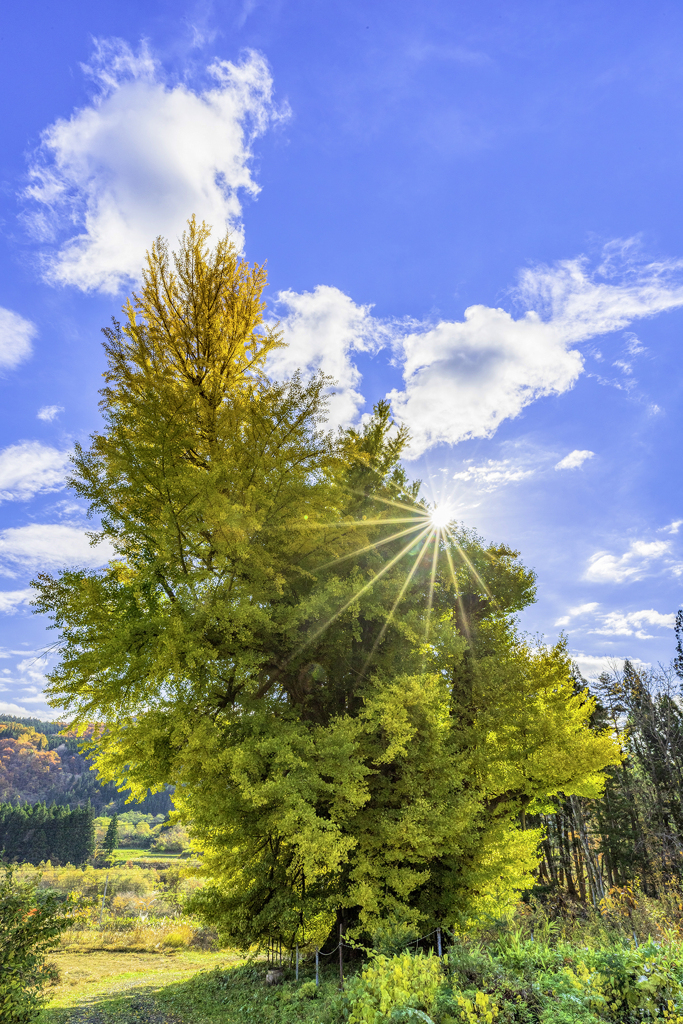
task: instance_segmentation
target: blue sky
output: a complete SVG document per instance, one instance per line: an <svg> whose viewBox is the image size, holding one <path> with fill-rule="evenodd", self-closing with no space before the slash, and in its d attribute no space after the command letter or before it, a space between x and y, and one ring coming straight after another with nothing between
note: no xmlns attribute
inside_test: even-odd
<svg viewBox="0 0 683 1024"><path fill-rule="evenodd" d="M458 518L488 539L513 544L539 573L539 602L521 616L523 628L552 640L565 629L571 650L588 676L626 655L652 665L673 655L672 621L683 591L683 503L680 498L681 334L683 327L683 228L679 198L683 165L683 7L666 2L471 2L380 0L240 0L195 4L24 0L2 14L0 221L0 712L51 715L41 691L52 636L28 606L32 574L68 564L97 565L103 551L88 548L83 507L62 487L69 449L97 427L102 365L99 330L117 313L154 235L176 239L190 213L235 233L249 260L268 260L272 315L280 318L290 346L270 367L276 376L323 366L340 384L330 406L334 423L353 424L386 394L413 435L407 470L424 481L426 497L448 497Z"/></svg>

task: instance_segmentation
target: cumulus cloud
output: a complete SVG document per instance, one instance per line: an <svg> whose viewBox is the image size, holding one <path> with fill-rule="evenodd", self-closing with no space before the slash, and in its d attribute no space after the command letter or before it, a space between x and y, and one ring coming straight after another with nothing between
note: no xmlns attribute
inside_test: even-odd
<svg viewBox="0 0 683 1024"><path fill-rule="evenodd" d="M8 591L0 591L0 613L9 614L14 614L23 606L28 606L34 595L32 588L25 588L20 590Z"/></svg>
<svg viewBox="0 0 683 1024"><path fill-rule="evenodd" d="M610 583L621 583L640 579L647 575L654 563L663 559L670 553L670 541L633 541L626 552L621 557L608 552L597 552L591 557L584 578L597 582Z"/></svg>
<svg viewBox="0 0 683 1024"><path fill-rule="evenodd" d="M44 406L40 408L37 414L37 418L45 422L52 422L65 409L61 406L55 405L51 405L47 406Z"/></svg>
<svg viewBox="0 0 683 1024"><path fill-rule="evenodd" d="M395 414L408 425L412 436L409 457L416 457L433 445L442 442L454 443L467 438L491 436L503 420L517 416L531 401L544 395L563 393L574 384L583 369L583 359L577 351L569 349L554 325L545 323L533 310L517 321L508 312L479 305L467 308L463 322L441 322L431 329L412 332L397 343L404 374L405 390L394 389L389 395Z"/></svg>
<svg viewBox="0 0 683 1024"><path fill-rule="evenodd" d="M527 405L541 397L561 394L573 386L584 369L584 357L574 346L596 336L620 329L637 319L651 316L683 305L683 260L638 263L629 244L607 246L602 264L592 273L584 257L524 270L514 297L525 311L518 319L505 310L476 305L466 309L463 321L443 321L433 326L415 325L394 342L398 359L403 365L405 388L389 393L395 411L411 430L413 441L409 456L416 457L436 443L491 436L503 420L518 416Z"/></svg>
<svg viewBox="0 0 683 1024"><path fill-rule="evenodd" d="M683 524L683 520L675 520L666 526L661 528L659 532L665 532L673 535L678 534L680 528Z"/></svg>
<svg viewBox="0 0 683 1024"><path fill-rule="evenodd" d="M593 458L595 453L589 450L574 450L558 462L554 468L557 470L580 468L586 460Z"/></svg>
<svg viewBox="0 0 683 1024"><path fill-rule="evenodd" d="M534 475L535 469L526 469L511 460L495 460L491 459L482 464L468 466L463 470L454 474L453 479L472 483L480 489L490 491L509 483L519 482Z"/></svg>
<svg viewBox="0 0 683 1024"><path fill-rule="evenodd" d="M603 615L600 624L590 631L602 635L634 635L640 639L649 639L653 636L644 631L644 626L673 629L675 621L675 613L660 613L653 609L643 610L625 613L619 612L611 612Z"/></svg>
<svg viewBox="0 0 683 1024"><path fill-rule="evenodd" d="M557 626L566 626L575 620L590 617L591 628L587 629L579 627L581 631L608 636L635 636L639 639L652 639L652 634L645 632L645 626L668 629L673 629L675 622L675 613L662 613L652 609L643 609L630 612L616 611L605 612L598 610L600 606L597 602L590 602L569 609L566 615L556 621Z"/></svg>
<svg viewBox="0 0 683 1024"><path fill-rule="evenodd" d="M68 565L91 567L100 566L114 556L114 550L107 540L92 547L86 531L74 526L58 524L32 524L22 527L10 528L0 531L0 571L12 577L20 570L53 569Z"/></svg>
<svg viewBox="0 0 683 1024"><path fill-rule="evenodd" d="M64 476L69 460L69 453L35 442L24 441L8 447L0 451L0 501L15 500L26 500L38 493L60 490L64 484Z"/></svg>
<svg viewBox="0 0 683 1024"><path fill-rule="evenodd" d="M362 376L353 361L353 352L376 352L388 338L388 328L370 314L370 306L358 305L340 290L330 286L320 285L310 292L282 291L276 298L276 309L280 314L280 324L287 347L273 351L267 369L277 379L287 379L299 368L307 378L319 369L336 381L329 402L329 421L331 426L347 426L356 421L365 400L358 389Z"/></svg>
<svg viewBox="0 0 683 1024"><path fill-rule="evenodd" d="M135 54L123 40L97 41L92 63L83 69L95 80L98 91L91 104L50 125L43 133L41 147L30 163L27 197L33 205L26 217L35 235L44 241L55 241L62 229L77 225L81 230L44 255L44 273L48 282L113 293L138 276L145 252L159 233L174 241L192 212L221 232L228 226L242 245L241 194L255 196L259 191L250 166L253 142L273 121L283 116L272 103L272 77L264 57L251 50L239 64L216 60L207 70L215 84L197 92L184 83L169 85L144 43Z"/></svg>
<svg viewBox="0 0 683 1024"><path fill-rule="evenodd" d="M33 323L13 311L0 307L0 369L4 368L11 369L30 356L32 349L32 342L37 334L37 328Z"/></svg>

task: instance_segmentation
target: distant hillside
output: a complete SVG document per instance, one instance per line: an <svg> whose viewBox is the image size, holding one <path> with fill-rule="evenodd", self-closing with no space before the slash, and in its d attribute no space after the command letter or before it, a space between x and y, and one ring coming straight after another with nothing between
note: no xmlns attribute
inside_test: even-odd
<svg viewBox="0 0 683 1024"><path fill-rule="evenodd" d="M144 801L126 804L127 791L120 793L112 783L100 783L89 759L80 752L84 740L69 734L65 723L43 722L38 719L3 716L0 720L0 802L45 803L73 807L84 806L89 799L96 814L109 814L134 809L150 814L167 814L173 809L172 788L157 794L148 794Z"/></svg>

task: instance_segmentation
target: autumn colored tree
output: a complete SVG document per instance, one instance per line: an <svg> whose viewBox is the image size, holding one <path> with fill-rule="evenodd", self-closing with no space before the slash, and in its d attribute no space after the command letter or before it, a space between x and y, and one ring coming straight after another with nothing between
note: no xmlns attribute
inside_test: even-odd
<svg viewBox="0 0 683 1024"><path fill-rule="evenodd" d="M605 767L620 758L611 736L588 728L593 702L575 690L564 645L533 646L515 630L514 614L535 598L535 577L506 545L488 545L423 502L399 462L408 437L382 401L363 428L333 434L325 429L325 377L276 383L267 376L267 357L282 339L263 319L264 268L247 266L226 238L208 251L208 229L192 221L175 257L159 239L149 253L141 290L124 309L124 321L105 332L108 364L102 396L103 429L75 453L72 486L98 518L117 555L103 571L69 571L37 578L38 609L51 615L60 634L61 661L49 678L52 700L80 721L106 724L94 743L99 772L139 793L173 783L177 808L205 853L204 862L212 882L200 898L202 912L244 946L259 939L321 943L335 926L366 934L391 915L424 929L506 903L530 881L541 833L524 825L555 793L598 795Z"/></svg>
<svg viewBox="0 0 683 1024"><path fill-rule="evenodd" d="M0 722L0 800L10 800L20 796L30 800L43 796L54 784L61 771L62 766L59 755L49 750L46 736L33 728L10 722Z"/></svg>

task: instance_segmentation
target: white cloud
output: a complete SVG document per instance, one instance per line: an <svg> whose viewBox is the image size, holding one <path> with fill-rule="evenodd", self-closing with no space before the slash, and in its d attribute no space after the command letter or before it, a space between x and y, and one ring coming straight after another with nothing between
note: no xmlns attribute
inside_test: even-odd
<svg viewBox="0 0 683 1024"><path fill-rule="evenodd" d="M576 342L624 328L634 320L652 316L683 305L683 260L666 260L646 264L636 258L633 241L611 243L605 247L603 262L592 275L588 269L588 260L584 257L561 261L551 266L538 266L521 272L518 293L527 308L533 308L557 326L566 342Z"/></svg>
<svg viewBox="0 0 683 1024"><path fill-rule="evenodd" d="M27 606L34 597L34 592L30 587L18 590L10 591L0 591L0 613L9 614L14 614L22 605Z"/></svg>
<svg viewBox="0 0 683 1024"><path fill-rule="evenodd" d="M15 717L35 718L38 717L42 720L52 720L59 717L57 713L47 708L42 709L38 714L35 709L29 709L11 702L0 701L0 715L7 715ZM33 699L28 699L25 703L33 702ZM44 701L44 697L39 699Z"/></svg>
<svg viewBox="0 0 683 1024"><path fill-rule="evenodd" d="M569 624L572 619L594 612L600 605L596 602L589 602L570 608L566 614L555 622L555 626L565 626Z"/></svg>
<svg viewBox="0 0 683 1024"><path fill-rule="evenodd" d="M35 442L24 441L8 447L0 452L0 500L26 500L38 493L59 490L64 486L64 476L69 460L69 453Z"/></svg>
<svg viewBox="0 0 683 1024"><path fill-rule="evenodd" d="M511 460L496 460L490 459L486 463L468 466L465 470L454 474L453 479L468 482L472 482L480 489L491 491L498 487L509 483L518 482L534 475L535 469L525 469Z"/></svg>
<svg viewBox="0 0 683 1024"><path fill-rule="evenodd" d="M634 635L640 639L650 639L653 635L645 633L643 627L647 625L662 628L673 629L675 621L675 613L659 613L654 608L626 613L618 612L611 612L602 616L600 626L589 631L601 635Z"/></svg>
<svg viewBox="0 0 683 1024"><path fill-rule="evenodd" d="M467 308L464 322L442 322L429 330L410 333L397 343L406 383L404 391L393 390L389 395L395 414L408 425L413 439L408 457L417 457L428 448L440 442L454 443L467 438L491 436L504 419L516 417L531 401L544 395L563 393L574 384L583 369L583 359L577 351L570 350L553 324L545 323L532 311L517 321L505 310L478 305Z"/></svg>
<svg viewBox="0 0 683 1024"><path fill-rule="evenodd" d="M0 307L0 368L13 368L30 356L32 349L32 342L37 334L37 328L33 323L13 311Z"/></svg>
<svg viewBox="0 0 683 1024"><path fill-rule="evenodd" d="M627 332L623 334L626 350L631 356L635 356L647 351L646 347L642 344L635 334L631 332Z"/></svg>
<svg viewBox="0 0 683 1024"><path fill-rule="evenodd" d="M670 552L670 541L634 541L623 555L617 556L607 552L596 552L589 560L589 564L584 577L595 582L619 583L641 579L647 574L653 562L663 559Z"/></svg>
<svg viewBox="0 0 683 1024"><path fill-rule="evenodd" d="M17 663L16 670L20 675L20 682L26 692L32 693L34 697L42 698L41 688L45 685L46 679L44 670L47 668L48 660L47 656L34 657L26 657ZM28 697L22 697L26 701L33 699Z"/></svg>
<svg viewBox="0 0 683 1024"><path fill-rule="evenodd" d="M558 462L554 468L557 470L580 468L586 460L593 458L595 453L589 450L574 450Z"/></svg>
<svg viewBox="0 0 683 1024"><path fill-rule="evenodd" d="M31 524L23 527L11 528L0 531L0 565L5 575L15 575L18 569L30 570L53 569L68 565L98 567L114 556L114 550L107 540L91 547L86 531L77 527L58 524Z"/></svg>
<svg viewBox="0 0 683 1024"><path fill-rule="evenodd" d="M64 409L62 406L54 405L44 406L40 408L37 414L37 418L45 422L52 422Z"/></svg>
<svg viewBox="0 0 683 1024"><path fill-rule="evenodd" d="M623 668L623 662L628 659L636 669L641 670L649 668L650 664L637 658L630 658L626 655L620 657L588 655L581 653L571 654L572 661L576 662L583 676L588 679L596 678L604 672L610 673Z"/></svg>
<svg viewBox="0 0 683 1024"><path fill-rule="evenodd" d="M259 191L250 167L252 142L275 120L283 116L272 103L272 78L264 57L251 50L239 64L217 60L207 69L216 84L197 93L185 84L167 85L144 43L136 55L123 40L99 41L91 65L83 69L97 81L99 92L90 105L75 111L69 120L60 119L43 131L41 148L30 166L31 184L25 195L38 205L27 217L34 233L44 240L53 240L60 229L77 225L82 230L45 257L45 277L52 283L73 285L82 289L115 293L127 282L138 278L145 251L160 233L174 242L192 213L212 224L219 233L229 226L237 242L242 243L240 191L253 196Z"/></svg>
<svg viewBox="0 0 683 1024"><path fill-rule="evenodd" d="M370 315L370 306L359 306L336 287L319 285L311 292L282 291L278 294L276 304L282 311L280 324L287 347L273 351L268 364L269 373L278 379L286 379L299 368L307 378L320 368L338 383L332 390L329 407L329 421L331 426L347 426L357 420L360 409L366 400L358 390L362 376L352 361L352 353L376 351L388 337L387 330L378 320Z"/></svg>
<svg viewBox="0 0 683 1024"><path fill-rule="evenodd" d="M683 261L673 260L646 264L635 262L631 245L620 243L606 247L602 265L592 274L584 257L524 270L515 296L527 311L518 320L504 310L477 305L467 308L464 321L443 321L430 328L418 325L394 342L398 358L403 364L405 388L389 393L396 413L408 426L414 439L408 457L416 457L435 444L492 435L504 419L516 417L531 402L543 396L562 394L573 386L584 369L584 358L573 345L622 328L636 319L652 316L683 305Z"/></svg>
<svg viewBox="0 0 683 1024"><path fill-rule="evenodd" d="M658 532L665 532L673 535L678 534L680 528L683 524L683 520L675 520L666 526L661 528Z"/></svg>

